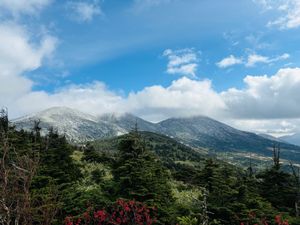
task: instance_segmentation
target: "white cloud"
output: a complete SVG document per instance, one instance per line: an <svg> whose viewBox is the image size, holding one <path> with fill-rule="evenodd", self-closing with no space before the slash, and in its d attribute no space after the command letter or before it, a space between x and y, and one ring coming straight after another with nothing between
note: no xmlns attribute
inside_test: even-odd
<svg viewBox="0 0 300 225"><path fill-rule="evenodd" d="M289 54L285 53L279 56L273 57L272 58L265 56L259 55L255 53L248 55L248 59L245 65L248 67L250 67L254 66L259 63L269 64L275 62L288 59L290 56Z"/></svg>
<svg viewBox="0 0 300 225"><path fill-rule="evenodd" d="M51 0L1 0L0 3L0 9L8 10L10 12L15 16L17 16L21 14L36 14L42 9L48 5L53 1Z"/></svg>
<svg viewBox="0 0 300 225"><path fill-rule="evenodd" d="M70 18L76 21L81 22L87 22L92 21L95 16L98 16L103 14L100 5L98 1L88 2L81 1L77 2L73 1L71 1L67 3L67 8L71 11L70 14Z"/></svg>
<svg viewBox="0 0 300 225"><path fill-rule="evenodd" d="M169 87L156 86L148 87L139 92L130 94L126 101L126 107L129 111L152 118L165 118L173 116L207 115L222 120L264 120L280 120L280 122L297 119L300 119L300 97L299 93L300 87L300 68L286 68L278 71L275 75L269 76L265 75L259 76L246 76L244 80L246 87L243 89L232 88L220 93L214 90L211 81L207 80L202 81L192 80L186 77L175 80Z"/></svg>
<svg viewBox="0 0 300 225"><path fill-rule="evenodd" d="M233 126L242 130L246 130L252 132L262 134L267 134L271 135L275 137L280 137L288 135L292 135L300 131L300 119L247 119L236 119L232 120L225 120L225 122L232 125Z"/></svg>
<svg viewBox="0 0 300 225"><path fill-rule="evenodd" d="M109 90L104 83L95 81L95 82L89 84L81 85L71 85L57 91L52 94L47 93L43 91L29 91L21 96L12 104L8 106L11 112L15 112L14 117L30 113L39 111L50 107L59 106L66 106L78 109L84 112L90 113L96 115L108 112L122 112L122 109L121 109L123 98L117 94ZM34 102L36 104L31 104Z"/></svg>
<svg viewBox="0 0 300 225"><path fill-rule="evenodd" d="M300 1L298 0L254 0L254 2L262 6L264 10L275 10L281 14L278 18L273 20L269 21L268 26L276 26L280 28L281 29L287 29L298 28L300 25Z"/></svg>
<svg viewBox="0 0 300 225"><path fill-rule="evenodd" d="M216 65L220 68L225 68L236 65L240 64L244 64L247 67L251 67L255 66L260 63L261 64L270 64L278 61L285 60L291 57L290 56L290 55L286 53L283 54L278 56L272 57L265 56L254 53L252 53L247 56L247 60L244 60L241 58L236 57L232 55L229 56L216 63Z"/></svg>
<svg viewBox="0 0 300 225"><path fill-rule="evenodd" d="M248 67L251 67L256 65L258 63L269 63L269 58L265 56L260 55L253 53L255 54L251 54L248 56L248 60L246 64L244 64Z"/></svg>
<svg viewBox="0 0 300 225"><path fill-rule="evenodd" d="M40 43L32 43L30 40L31 38L24 28L14 23L0 23L0 98L0 105L8 105L13 102L24 94L30 91L34 83L29 79L23 76L23 72L35 70L40 67L44 58L50 56L54 49L56 44L56 39L50 36L44 36L40 41Z"/></svg>
<svg viewBox="0 0 300 225"><path fill-rule="evenodd" d="M191 77L196 77L196 72L197 72L199 57L198 59L198 54L194 49L186 48L188 49L174 50L168 49L164 51L163 56L167 57L169 61L167 67L167 73L172 74L178 74Z"/></svg>
<svg viewBox="0 0 300 225"><path fill-rule="evenodd" d="M176 117L202 115L208 116L228 123L238 128L251 131L271 134L279 136L294 133L300 126L300 97L299 93L300 87L300 68L289 68L279 70L275 75L271 76L264 75L260 76L246 76L244 80L246 87L242 89L231 88L221 93L214 90L210 80L194 80L184 77L174 81L169 86L165 87L158 85L146 87L140 91L131 93L127 96L123 96L110 90L102 82L96 82L85 85L72 85L56 91L53 95L43 92L36 92L29 90L24 91L22 95L15 99L9 106L12 112L17 112L21 114L37 111L53 106L67 106L79 109L92 114L100 114L108 112L130 112L149 120L153 121L157 121L171 117Z"/></svg>
<svg viewBox="0 0 300 225"><path fill-rule="evenodd" d="M223 59L217 63L215 64L219 67L221 68L225 68L235 65L244 63L242 62L244 61L240 58L238 58L232 55L229 56Z"/></svg>
<svg viewBox="0 0 300 225"><path fill-rule="evenodd" d="M157 121L171 117L203 115L214 117L219 117L218 113L223 111L225 106L219 94L213 90L210 80L198 81L192 80L188 78L184 77L173 82L169 87L155 86L147 87L138 92L132 92L126 97L119 94L108 89L105 84L98 82L94 82L90 84L82 85L74 85L68 86L51 94L41 91L39 92L27 90L13 102L8 106L14 117L38 111L55 106L66 106L79 109L85 112L97 115L109 112L130 112L153 121Z"/></svg>
<svg viewBox="0 0 300 225"><path fill-rule="evenodd" d="M244 80L246 87L245 89L237 89L233 88L220 94L226 104L228 110L227 114L236 119L238 118L245 119L285 119L300 118L300 97L299 93L300 87L300 68L286 68L278 71L275 75L268 77L267 75L257 76L246 76Z"/></svg>
<svg viewBox="0 0 300 225"><path fill-rule="evenodd" d="M54 49L56 41L56 39L50 36L44 36L38 44L29 42L31 38L24 28L14 23L2 23L0 26L0 72L4 77L4 75L19 74L25 71L33 70L39 67L44 56L49 56Z"/></svg>
<svg viewBox="0 0 300 225"><path fill-rule="evenodd" d="M223 111L225 106L220 96L213 90L211 82L210 80L198 81L192 80L186 77L184 77L172 82L172 83L169 87L155 86L147 87L141 91L136 93L131 93L126 100L126 104L129 110L148 119L156 121L170 117L172 117L202 115L217 117L219 112Z"/></svg>

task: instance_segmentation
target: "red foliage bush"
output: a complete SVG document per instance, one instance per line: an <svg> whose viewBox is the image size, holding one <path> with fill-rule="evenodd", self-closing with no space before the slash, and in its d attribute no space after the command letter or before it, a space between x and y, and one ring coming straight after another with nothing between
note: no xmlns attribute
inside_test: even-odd
<svg viewBox="0 0 300 225"><path fill-rule="evenodd" d="M145 204L131 200L132 201L127 201L120 199L112 206L107 209L98 210L93 212L90 208L84 214L78 218L70 217L65 218L65 225L151 225L156 222L155 215L155 209L146 206Z"/></svg>
<svg viewBox="0 0 300 225"><path fill-rule="evenodd" d="M257 218L255 213L251 212L250 214L249 212L249 217L248 222L241 222L240 225L271 225L265 218L259 219ZM280 225L289 225L288 220L284 220L282 217L282 215L276 215L275 218L274 223L271 224Z"/></svg>

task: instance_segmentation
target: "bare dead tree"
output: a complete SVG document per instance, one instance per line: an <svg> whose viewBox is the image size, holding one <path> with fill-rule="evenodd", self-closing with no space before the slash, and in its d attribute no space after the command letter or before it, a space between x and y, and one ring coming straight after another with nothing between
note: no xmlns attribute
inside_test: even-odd
<svg viewBox="0 0 300 225"><path fill-rule="evenodd" d="M207 203L208 192L205 188L203 191L202 211L201 221L200 219L201 223L202 221L201 225L208 225L209 223L209 216L207 216L211 213L208 210L208 201Z"/></svg>
<svg viewBox="0 0 300 225"><path fill-rule="evenodd" d="M8 141L8 137L3 137L4 133L2 131L2 139L1 152L2 156L0 162L0 183L1 187L0 192L0 225L10 225L12 224L17 225L21 224L24 225L28 225L32 224L31 207L31 198L30 189L33 178L36 173L38 167L39 161L39 156L31 157L28 155L20 155L16 152L14 148L10 146Z"/></svg>
<svg viewBox="0 0 300 225"><path fill-rule="evenodd" d="M280 146L280 144L276 145L274 143L273 148L273 157L274 167L277 169L281 168L280 167L280 149L281 151Z"/></svg>
<svg viewBox="0 0 300 225"><path fill-rule="evenodd" d="M39 161L38 155L33 156L24 154L18 154L14 147L10 144L9 140L10 130L7 112L4 108L0 112L0 183L0 225L12 225L10 224L19 225L19 224L26 225L32 225L30 207L31 200L30 189L31 183L38 167Z"/></svg>
<svg viewBox="0 0 300 225"><path fill-rule="evenodd" d="M38 120L34 120L33 123L34 123L33 127L34 137L34 142L36 143L39 138L40 138L41 134L41 131L42 127L41 129L40 124L41 122L39 118Z"/></svg>
<svg viewBox="0 0 300 225"><path fill-rule="evenodd" d="M196 198L197 197L192 197L195 203L196 206L200 208L200 212L197 216L198 224L201 225L208 225L209 223L209 214L213 214L213 213L208 211L208 200L207 200L209 193L207 189L205 188L201 188L202 192L202 199Z"/></svg>

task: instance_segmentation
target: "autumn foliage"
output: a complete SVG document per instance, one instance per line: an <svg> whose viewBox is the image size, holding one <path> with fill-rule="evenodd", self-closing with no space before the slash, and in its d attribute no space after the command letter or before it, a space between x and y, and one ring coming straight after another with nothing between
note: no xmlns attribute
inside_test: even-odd
<svg viewBox="0 0 300 225"><path fill-rule="evenodd" d="M255 213L251 212L250 211L248 222L241 222L240 225L274 225L272 224L279 225L289 225L288 220L283 219L282 216L283 215L276 215L273 223L269 222L266 218L260 218L262 219L257 218Z"/></svg>
<svg viewBox="0 0 300 225"><path fill-rule="evenodd" d="M155 215L156 209L148 207L145 204L131 200L132 201L127 201L122 199L118 199L115 204L110 207L106 209L98 210L94 211L90 208L84 213L79 217L75 218L76 217L67 217L65 220L65 225L150 225L154 224L156 220Z"/></svg>

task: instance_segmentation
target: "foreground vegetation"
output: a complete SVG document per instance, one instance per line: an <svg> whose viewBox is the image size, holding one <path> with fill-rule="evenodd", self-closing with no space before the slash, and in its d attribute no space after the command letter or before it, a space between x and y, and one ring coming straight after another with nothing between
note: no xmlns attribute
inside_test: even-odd
<svg viewBox="0 0 300 225"><path fill-rule="evenodd" d="M52 130L45 136L41 136L38 121L30 132L18 131L9 124L6 113L2 110L0 120L0 224L7 225L17 224L24 225L41 224L45 225L56 224L76 225L89 224L134 224L225 225L252 225L256 224L271 225L299 225L300 182L298 169L291 166L293 173L288 173L282 170L280 163L280 148L274 147L274 159L272 167L256 172L251 166L246 170L225 163L203 155L176 142L166 139L160 135L138 132L136 128L129 134L117 139L112 145L111 141L92 143L81 147L69 145L65 138Z"/></svg>

